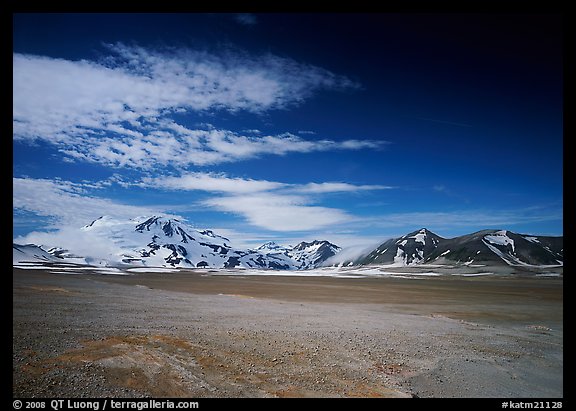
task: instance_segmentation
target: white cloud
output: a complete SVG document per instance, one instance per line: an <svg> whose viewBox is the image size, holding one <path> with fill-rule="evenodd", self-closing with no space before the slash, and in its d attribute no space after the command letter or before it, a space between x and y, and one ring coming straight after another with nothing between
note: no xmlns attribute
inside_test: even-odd
<svg viewBox="0 0 576 411"><path fill-rule="evenodd" d="M293 103L301 101L320 89L359 88L358 84L344 77L315 66L302 64L290 59L267 54L256 56L237 51L213 53L188 49L154 50L119 43L108 46L114 54L109 60L111 67L117 68L149 78L153 83L179 87L181 92L172 99L180 106L200 110L208 108L222 108L233 111L238 110L258 111L271 108L281 108Z"/></svg>
<svg viewBox="0 0 576 411"><path fill-rule="evenodd" d="M395 187L382 185L357 185L341 182L310 183L304 184L291 184L265 180L259 180L229 177L225 174L194 172L196 173L185 173L179 176L146 177L139 183L134 184L146 187L153 187L165 190L198 190L210 192L218 192L232 194L236 194L255 193L267 191L291 195L295 193L304 194L316 194L352 192L391 189Z"/></svg>
<svg viewBox="0 0 576 411"><path fill-rule="evenodd" d="M71 148L60 150L67 154L83 160L100 163L115 167L130 167L150 169L158 165L169 165L178 168L185 168L191 165L204 166L256 158L263 155L286 155L292 153L306 153L346 149L361 149L349 145L348 141L338 142L329 140L309 141L288 133L255 137L241 135L228 130L213 129L209 130L191 130L179 125L179 135L174 135L162 129L156 130L144 137L100 138L92 144L87 140Z"/></svg>
<svg viewBox="0 0 576 411"><path fill-rule="evenodd" d="M356 83L318 67L298 63L292 60L271 55L252 56L238 52L212 53L184 49L154 50L120 44L108 45L111 55L102 61L77 61L14 53L13 58L13 135L15 140L27 142L39 139L54 145L70 159L100 163L108 166L150 169L159 165L183 168L193 165L202 166L255 158L262 155L281 155L336 150L381 149L388 143L381 141L349 140L336 142L332 140L307 140L292 134L264 135L260 133L241 134L216 128L190 129L174 121L170 114L182 112L200 112L219 110L260 112L271 109L285 108L303 101L319 90L357 88Z"/></svg>
<svg viewBox="0 0 576 411"><path fill-rule="evenodd" d="M235 178L231 178L221 174L193 173L189 173L176 177L169 176L152 178L148 177L142 179L142 186L151 186L167 190L199 190L211 192L219 192L231 194L239 194L254 193L273 190L286 186L285 184L263 180L258 180Z"/></svg>
<svg viewBox="0 0 576 411"><path fill-rule="evenodd" d="M208 199L203 201L204 205L243 216L252 225L272 231L308 231L355 220L353 216L341 210L332 208L309 205L310 199L300 196L278 195L267 193L265 194L253 194L249 196L230 196Z"/></svg>
<svg viewBox="0 0 576 411"><path fill-rule="evenodd" d="M353 261L359 258L367 255L380 245L382 241L373 242L368 245L366 239L361 239L362 243L348 246L342 245L342 250L335 255L331 257L324 262L325 265L338 265L347 262Z"/></svg>
<svg viewBox="0 0 576 411"><path fill-rule="evenodd" d="M76 227L64 226L55 231L49 232L41 232L37 231L31 232L26 235L15 238L14 242L18 244L24 244L31 243L41 246L46 249L53 247L60 247L67 250L73 250L74 253L79 256L101 259L109 259L116 260L118 249L114 243L110 239L102 238L90 232L84 231Z"/></svg>
<svg viewBox="0 0 576 411"><path fill-rule="evenodd" d="M112 124L118 124L150 113L151 108L155 114L161 105L161 90L155 85L142 78L128 74L120 70L113 70L91 62L81 61L71 61L44 57L14 54L13 59L13 119L15 139L44 139L57 144L70 142L72 138L80 136L90 137L97 132L105 130ZM125 105L130 101L137 113ZM136 93L141 98L135 98ZM153 104L153 99L158 101Z"/></svg>
<svg viewBox="0 0 576 411"><path fill-rule="evenodd" d="M255 135L261 135L262 133L262 131L258 129L246 129L241 131L244 133Z"/></svg>
<svg viewBox="0 0 576 411"><path fill-rule="evenodd" d="M351 140L346 140L342 142L340 148L343 149L355 150L366 149L374 149L376 150L381 149L390 143L388 141L380 140L361 140L353 139Z"/></svg>
<svg viewBox="0 0 576 411"><path fill-rule="evenodd" d="M319 194L324 193L350 192L367 191L375 190L392 189L392 186L378 185L355 185L347 183L339 182L326 182L324 183L309 183L296 188L297 191L304 193L315 193Z"/></svg>
<svg viewBox="0 0 576 411"><path fill-rule="evenodd" d="M120 126L122 121L137 124L139 120L163 115L168 112L180 109L197 111L213 109L260 111L300 102L319 89L358 87L352 81L315 66L300 64L292 60L271 55L253 56L237 53L212 54L185 49L167 51L149 50L145 48L116 44L108 47L113 54L105 62L77 61L14 53L13 58L13 97L15 134L16 138L43 138L57 141L70 137Z"/></svg>
<svg viewBox="0 0 576 411"><path fill-rule="evenodd" d="M197 190L213 193L224 193L224 197L213 197L203 201L203 205L242 216L252 225L272 231L307 231L342 223L355 221L357 218L340 209L318 206L314 204L314 200L310 198L309 194L319 194L387 189L392 187L377 185L355 185L347 183L330 182L326 183L289 184L265 180L258 180L229 177L223 174L203 173L189 173L180 176L146 177L141 182L135 184L145 187L152 187L164 190Z"/></svg>

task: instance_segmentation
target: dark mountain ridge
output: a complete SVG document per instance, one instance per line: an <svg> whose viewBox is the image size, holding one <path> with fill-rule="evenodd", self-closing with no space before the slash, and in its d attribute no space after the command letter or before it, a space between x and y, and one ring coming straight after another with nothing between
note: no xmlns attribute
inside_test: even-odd
<svg viewBox="0 0 576 411"><path fill-rule="evenodd" d="M386 264L407 265L405 266L429 263L448 264L497 264L520 265L563 265L563 237L539 236L520 234L505 230L485 230L449 239L441 237L424 228L398 238L389 239L368 254L353 261L353 265ZM351 263L345 261L344 266Z"/></svg>

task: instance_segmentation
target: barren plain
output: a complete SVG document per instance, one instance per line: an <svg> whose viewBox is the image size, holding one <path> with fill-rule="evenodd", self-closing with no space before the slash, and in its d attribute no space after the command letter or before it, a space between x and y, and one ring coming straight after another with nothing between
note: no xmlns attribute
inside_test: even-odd
<svg viewBox="0 0 576 411"><path fill-rule="evenodd" d="M563 396L563 277L533 274L458 276L452 274L385 277L371 276L356 277L247 275L240 272L226 275L208 270L137 273L126 275L106 275L85 270L82 274L62 274L46 269L26 270L13 268L13 397L436 397L509 397L558 398Z"/></svg>

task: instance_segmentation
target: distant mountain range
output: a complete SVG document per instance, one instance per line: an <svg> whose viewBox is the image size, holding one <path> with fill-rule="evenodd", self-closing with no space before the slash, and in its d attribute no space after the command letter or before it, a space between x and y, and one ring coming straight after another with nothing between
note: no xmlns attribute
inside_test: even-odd
<svg viewBox="0 0 576 411"><path fill-rule="evenodd" d="M84 243L88 239L94 246L94 252L64 249L55 244L43 248L35 244L13 245L13 264L32 263L76 263L92 265L197 268L242 268L292 270L303 270L326 266L388 265L407 266L426 264L464 265L493 264L523 266L563 265L563 237L538 236L519 234L504 230L485 230L449 239L444 238L424 228L397 238L389 239L373 250L360 257L343 261L338 257L339 247L327 241L302 242L294 246L282 246L270 241L254 249L241 249L232 247L228 238L221 236L210 230L197 230L178 220L159 216L144 217L121 221L103 215L80 229ZM86 250L86 243L81 249Z"/></svg>
<svg viewBox="0 0 576 411"><path fill-rule="evenodd" d="M71 262L92 265L104 265L108 266L129 265L156 267L205 268L246 268L296 270L315 268L341 249L327 241L302 242L293 247L285 247L272 243L267 243L255 249L240 249L232 247L228 238L219 235L210 230L197 230L177 220L159 216L143 217L127 221L120 221L103 215L82 228L83 239L87 237L94 241L95 251L82 254L75 250L63 249L56 245L45 250L36 245L13 245L13 264L24 262ZM102 248L112 250L102 256Z"/></svg>
<svg viewBox="0 0 576 411"><path fill-rule="evenodd" d="M353 266L351 265L391 264L405 266L428 263L441 264L504 264L521 266L526 265L563 265L563 237L537 236L516 233L504 230L485 230L449 239L444 238L424 228L397 238L389 239L366 255L353 260L341 262L340 265Z"/></svg>

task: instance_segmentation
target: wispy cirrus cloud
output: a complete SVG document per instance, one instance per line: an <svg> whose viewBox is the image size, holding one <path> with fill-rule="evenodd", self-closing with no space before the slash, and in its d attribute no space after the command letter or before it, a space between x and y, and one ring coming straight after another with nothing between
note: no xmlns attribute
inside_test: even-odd
<svg viewBox="0 0 576 411"><path fill-rule="evenodd" d="M243 194L264 192L278 189L287 186L287 184L263 180L259 180L236 178L227 177L225 174L203 173L189 173L176 177L172 176L156 177L152 178L148 177L143 178L140 185L149 187L153 187L165 190L175 190L192 191L196 190L214 193Z"/></svg>
<svg viewBox="0 0 576 411"><path fill-rule="evenodd" d="M356 89L359 84L324 69L269 54L256 56L230 51L215 53L185 49L149 49L117 43L107 46L110 54L100 61L76 61L15 53L13 57L13 122L14 140L22 142L40 140L50 143L70 159L98 163L113 167L129 167L147 169L160 165L181 168L210 165L244 160L266 155L281 155L336 150L383 149L386 141L352 139L341 141L326 139L309 140L290 133L266 135L260 132L244 133L212 127L191 129L173 120L172 114L184 112L245 111L257 113L273 109L280 109L299 104L320 90Z"/></svg>
<svg viewBox="0 0 576 411"><path fill-rule="evenodd" d="M316 92L323 89L342 89L359 88L358 84L345 77L316 66L299 63L291 59L270 54L252 55L239 51L228 50L219 52L211 52L180 48L157 50L117 43L108 46L112 53L105 64L115 70L121 70L147 79L154 84L176 86L182 91L171 99L171 106L188 107L195 110L201 110L209 108L221 108L232 111L239 110L259 111L274 108L283 108L291 104L302 102Z"/></svg>
<svg viewBox="0 0 576 411"><path fill-rule="evenodd" d="M324 183L310 183L294 188L298 191L304 193L313 193L317 194L328 193L337 193L352 192L367 191L378 190L393 189L393 186L377 185L357 185L341 182L326 182Z"/></svg>
<svg viewBox="0 0 576 411"><path fill-rule="evenodd" d="M299 184L241 178L228 176L224 173L211 173L196 172L187 173L177 176L143 177L142 181L134 184L146 187L152 187L164 190L184 190L192 191L197 190L216 193L241 194L267 192L273 191L284 194L318 194L352 192L391 189L395 187L382 185L358 185L342 182L332 182Z"/></svg>
<svg viewBox="0 0 576 411"><path fill-rule="evenodd" d="M266 194L254 194L247 196L231 196L217 197L205 200L201 203L207 206L216 208L222 211L240 215L244 217L251 225L274 231L308 231L346 222L354 221L355 217L344 211L339 209L312 205L310 199L305 196Z"/></svg>
<svg viewBox="0 0 576 411"><path fill-rule="evenodd" d="M163 128L166 124L158 123L155 130L151 130L146 136L137 136L126 133L121 137L83 138L70 145L61 144L61 152L75 159L102 164L113 167L127 167L149 169L159 165L182 169L192 166L206 166L252 159L265 155L285 155L295 153L309 153L340 150L382 149L387 142L377 141L358 142L354 140L346 140L339 142L328 140L309 141L289 133L262 136L244 135L228 130L214 129L208 130L190 129L180 126L177 132Z"/></svg>
<svg viewBox="0 0 576 411"><path fill-rule="evenodd" d="M187 49L174 49L154 50L118 43L107 46L110 53L103 61L77 61L15 53L13 57L13 91L14 115L21 137L42 138L43 126L62 127L64 132L71 135L126 121L138 126L140 118L163 114L167 111L222 109L230 111L244 110L256 112L300 103L321 89L336 89L357 88L357 84L346 78L315 66L300 64L293 60L272 55L253 56L238 52L211 53ZM49 120L61 120L55 123Z"/></svg>

